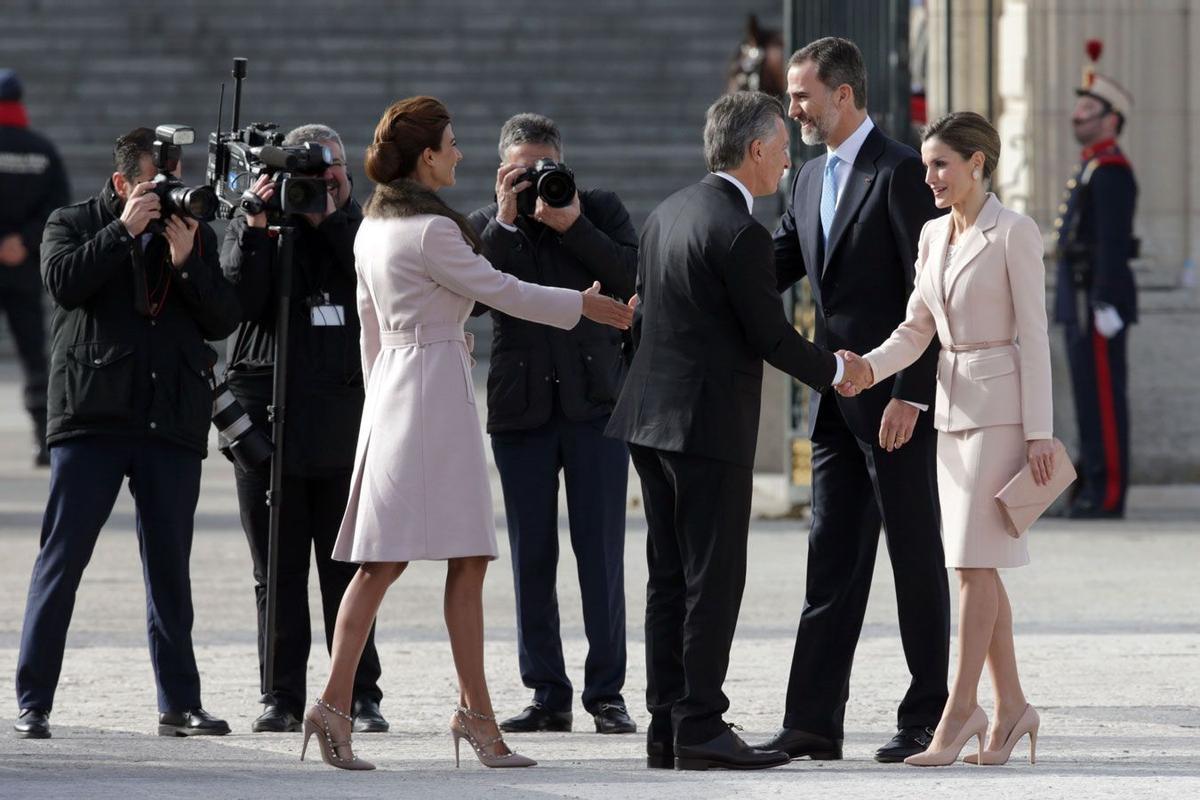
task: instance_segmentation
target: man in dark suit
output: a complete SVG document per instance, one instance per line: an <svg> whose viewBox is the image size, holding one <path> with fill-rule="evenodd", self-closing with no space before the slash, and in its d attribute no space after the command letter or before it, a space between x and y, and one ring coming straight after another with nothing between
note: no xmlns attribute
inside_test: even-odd
<svg viewBox="0 0 1200 800"><path fill-rule="evenodd" d="M898 735L875 754L878 761L898 761L927 747L947 697L949 606L936 486L936 437L928 410L933 401L938 344L934 342L918 362L891 379L851 399L814 393L810 410L812 454L812 519L806 589L790 675L783 729L764 745L815 759L840 759L851 667L865 612L882 522L894 575L902 643L912 680L898 711ZM807 161L793 181L787 210L775 235L775 256L781 290L808 276L816 306L815 342L826 348L863 353L883 342L904 318L921 227L937 214L918 153L875 129L866 111L866 76L861 53L851 41L830 37L809 44L791 57L787 74L791 117L799 122L805 144L825 144L827 155Z"/></svg>
<svg viewBox="0 0 1200 800"><path fill-rule="evenodd" d="M504 732L571 731L573 688L564 663L556 586L559 546L559 474L565 483L571 548L575 555L588 649L581 700L599 733L635 733L636 725L627 713L622 692L626 671L625 589L623 568L629 456L623 443L602 435L625 373L621 332L587 320L563 332L492 310L494 336L488 379L488 429L504 496L517 606L517 641L521 681L534 692L531 705L499 724ZM540 160L562 161L562 135L552 119L526 112L509 119L501 130L495 203L474 212L469 219L482 238L486 256L496 268L528 282L583 290L599 280L604 291L626 300L633 294L637 263L637 234L622 201L613 192L597 188L576 190L569 205L550 207L523 176ZM475 314L488 310L477 303Z"/></svg>
<svg viewBox="0 0 1200 800"><path fill-rule="evenodd" d="M636 348L629 374L608 426L608 434L626 440L642 483L648 530L649 575L646 614L646 639L649 767L689 769L773 767L790 760L784 753L747 747L721 718L729 705L722 688L744 585L752 477L764 360L815 387L827 388L863 368L806 341L787 319L777 292L770 234L750 215L754 196L772 195L788 162L788 136L780 102L761 92L738 92L721 98L709 109L703 139L710 176L664 200L648 217L640 243L633 339Z"/></svg>

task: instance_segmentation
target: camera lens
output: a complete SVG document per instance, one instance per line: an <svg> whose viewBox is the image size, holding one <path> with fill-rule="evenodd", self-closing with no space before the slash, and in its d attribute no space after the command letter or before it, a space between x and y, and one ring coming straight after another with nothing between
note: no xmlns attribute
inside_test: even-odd
<svg viewBox="0 0 1200 800"><path fill-rule="evenodd" d="M209 221L215 219L218 207L218 200L214 190L207 186L202 186L191 188L178 188L172 191L171 201L188 215L198 220Z"/></svg>
<svg viewBox="0 0 1200 800"><path fill-rule="evenodd" d="M575 186L573 180L565 171L556 170L543 176L538 183L538 194L547 205L558 208L570 205L575 191Z"/></svg>

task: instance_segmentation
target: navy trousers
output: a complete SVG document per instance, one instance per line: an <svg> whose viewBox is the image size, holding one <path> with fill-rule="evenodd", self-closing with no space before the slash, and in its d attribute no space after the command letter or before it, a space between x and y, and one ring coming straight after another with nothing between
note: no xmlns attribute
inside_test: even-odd
<svg viewBox="0 0 1200 800"><path fill-rule="evenodd" d="M1066 330L1066 342L1080 442L1079 475L1081 479L1075 502L1111 512L1123 512L1129 483L1129 442L1127 328L1107 340L1090 326L1084 331L1070 324Z"/></svg>
<svg viewBox="0 0 1200 800"><path fill-rule="evenodd" d="M547 424L532 430L492 434L492 446L502 482L513 568L517 609L519 668L524 685L534 691L534 701L553 711L571 711L573 690L564 665L556 587L558 555L558 495L560 470L565 478L571 544L576 558L588 652L584 672L583 707L593 714L603 702L621 703L626 667L626 628L623 566L628 455L625 443L603 436L609 417L581 422L567 420L557 408Z"/></svg>
<svg viewBox="0 0 1200 800"><path fill-rule="evenodd" d="M9 327L15 343L25 382L23 394L25 408L40 426L44 426L47 404L47 385L48 375L43 300L44 292L39 282L30 287L0 287L0 307L8 319Z"/></svg>
<svg viewBox="0 0 1200 800"><path fill-rule="evenodd" d="M264 703L280 705L300 718L305 710L307 694L306 678L312 631L309 604L310 553L315 555L327 652L331 651L337 616L344 592L359 568L356 564L332 560L332 551L349 496L351 471L318 478L284 475L278 563L274 669L272 693L268 693L265 672L269 508L264 499L270 486L270 463L248 471L235 464L235 473L242 523L251 550L258 618L258 648L260 680ZM355 674L353 699L380 702L383 696L378 684L381 670L372 627Z"/></svg>
<svg viewBox="0 0 1200 800"><path fill-rule="evenodd" d="M146 590L149 648L157 685L159 711L183 711L201 706L200 682L191 640L193 617L189 569L194 514L200 487L201 455L186 448L147 438L93 436L66 441L50 447L51 465L50 488L40 542L27 597L16 680L18 707L51 710L62 664L66 638L78 588L100 532L110 514L126 476L136 505L136 528Z"/></svg>

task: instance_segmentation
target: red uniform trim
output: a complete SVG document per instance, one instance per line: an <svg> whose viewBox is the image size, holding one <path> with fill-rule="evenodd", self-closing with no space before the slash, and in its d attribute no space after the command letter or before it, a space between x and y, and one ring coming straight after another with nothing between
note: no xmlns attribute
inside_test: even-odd
<svg viewBox="0 0 1200 800"><path fill-rule="evenodd" d="M1117 149L1117 142L1115 138L1108 138L1082 149L1081 154L1081 160L1086 161L1090 160L1098 154L1107 151Z"/></svg>
<svg viewBox="0 0 1200 800"><path fill-rule="evenodd" d="M0 126L23 128L28 128L28 118L24 105L18 101L0 101Z"/></svg>
<svg viewBox="0 0 1200 800"><path fill-rule="evenodd" d="M1116 511L1119 507L1121 496L1121 463L1113 386L1107 345L1109 340L1093 329L1093 348L1095 360L1102 443L1104 452L1106 479L1102 508L1106 511Z"/></svg>

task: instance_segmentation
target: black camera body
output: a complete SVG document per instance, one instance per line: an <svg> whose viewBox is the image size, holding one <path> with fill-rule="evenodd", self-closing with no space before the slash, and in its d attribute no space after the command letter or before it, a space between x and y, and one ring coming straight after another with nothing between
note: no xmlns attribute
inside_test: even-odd
<svg viewBox="0 0 1200 800"><path fill-rule="evenodd" d="M195 134L192 127L170 124L156 126L153 159L157 173L153 179L155 193L160 199L161 216L146 227L150 233L161 233L165 228L165 221L174 215L206 222L215 219L218 207L217 195L209 185L190 187L173 174L179 163L183 145L193 143Z"/></svg>
<svg viewBox="0 0 1200 800"><path fill-rule="evenodd" d="M325 213L327 207L328 184L321 176L332 164L333 158L328 148L314 141L292 146L283 146L284 135L274 123L253 123L243 128L210 135L207 180L219 193L222 218L230 218L238 207L249 214L267 213L274 223L287 214ZM251 190L261 175L273 176L275 184L275 194L266 202Z"/></svg>
<svg viewBox="0 0 1200 800"><path fill-rule="evenodd" d="M517 203L518 213L525 216L533 216L536 206L536 201L539 196L548 207L562 208L570 205L576 193L576 186L573 171L563 163L547 159L539 159L534 166L514 180L514 185L527 181L532 184L517 194Z"/></svg>

